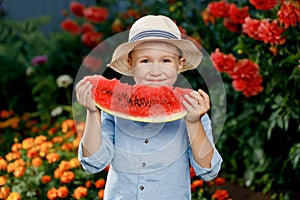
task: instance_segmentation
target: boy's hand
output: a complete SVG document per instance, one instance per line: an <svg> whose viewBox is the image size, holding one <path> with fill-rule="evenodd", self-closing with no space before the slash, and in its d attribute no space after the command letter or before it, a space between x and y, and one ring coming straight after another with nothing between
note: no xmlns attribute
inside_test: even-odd
<svg viewBox="0 0 300 200"><path fill-rule="evenodd" d="M91 90L93 86L90 82L84 79L79 82L78 83L75 88L76 92L76 96L79 104L80 104L90 112L95 112L98 110L95 105L94 101L92 98L92 92Z"/></svg>
<svg viewBox="0 0 300 200"><path fill-rule="evenodd" d="M183 105L184 105L188 113L186 117L185 116L185 120L191 123L199 122L200 118L205 114L207 113L210 108L210 101L209 97L204 91L199 89L198 92L194 91L189 94L191 95L185 95L185 100L183 101Z"/></svg>

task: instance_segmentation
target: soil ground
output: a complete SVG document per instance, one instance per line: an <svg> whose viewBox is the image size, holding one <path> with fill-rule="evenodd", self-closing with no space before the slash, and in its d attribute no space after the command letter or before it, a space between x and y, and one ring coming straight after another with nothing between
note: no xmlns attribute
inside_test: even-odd
<svg viewBox="0 0 300 200"><path fill-rule="evenodd" d="M264 195L258 192L255 192L251 191L248 189L232 183L226 182L224 186L222 187L225 189L229 192L230 196L232 199L233 200L269 200L271 199L267 196L264 196Z"/></svg>

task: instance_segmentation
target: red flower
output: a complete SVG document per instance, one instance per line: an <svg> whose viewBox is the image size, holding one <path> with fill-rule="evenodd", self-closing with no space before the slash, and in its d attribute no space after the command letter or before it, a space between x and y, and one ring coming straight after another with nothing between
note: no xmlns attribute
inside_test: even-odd
<svg viewBox="0 0 300 200"><path fill-rule="evenodd" d="M274 8L278 3L278 0L249 0L249 1L256 9L261 10L270 10Z"/></svg>
<svg viewBox="0 0 300 200"><path fill-rule="evenodd" d="M196 176L195 172L193 168L194 167L190 167L190 177L191 179Z"/></svg>
<svg viewBox="0 0 300 200"><path fill-rule="evenodd" d="M101 59L94 56L87 56L84 58L83 65L83 66L89 69L94 72L98 71L101 67L102 61Z"/></svg>
<svg viewBox="0 0 300 200"><path fill-rule="evenodd" d="M217 69L217 70L221 72L225 72L232 75L235 64L235 62L236 58L231 54L227 55L223 53L217 48L211 55L211 58L214 63L214 65Z"/></svg>
<svg viewBox="0 0 300 200"><path fill-rule="evenodd" d="M232 32L238 32L242 29L241 28L240 24L234 22L229 18L224 18L223 22L223 26L227 29Z"/></svg>
<svg viewBox="0 0 300 200"><path fill-rule="evenodd" d="M193 192L198 191L196 190L203 186L203 181L199 179L198 179L194 181L193 181L191 185L191 191Z"/></svg>
<svg viewBox="0 0 300 200"><path fill-rule="evenodd" d="M260 75L259 76L252 78L248 80L247 81L247 87L243 90L243 94L247 97L258 95L259 93L263 91L263 87L261 86L262 82L262 79Z"/></svg>
<svg viewBox="0 0 300 200"><path fill-rule="evenodd" d="M215 184L215 185L222 186L220 185L224 185L225 181L225 179L221 177L218 177L214 180Z"/></svg>
<svg viewBox="0 0 300 200"><path fill-rule="evenodd" d="M105 21L108 17L108 12L106 8L102 7L88 7L90 8L85 8L83 11L84 16L90 21L95 23L99 23Z"/></svg>
<svg viewBox="0 0 300 200"><path fill-rule="evenodd" d="M83 43L84 44L89 47L93 47L92 48L98 45L103 38L103 34L102 33L94 32L87 32L83 34L81 39Z"/></svg>
<svg viewBox="0 0 300 200"><path fill-rule="evenodd" d="M249 16L249 14L248 10L249 10L248 6L243 7L241 8L237 8L236 4L234 4L232 3L229 10L229 16L231 20L235 23L239 24L243 24L245 20L245 18Z"/></svg>
<svg viewBox="0 0 300 200"><path fill-rule="evenodd" d="M84 5L75 1L72 1L69 6L70 11L75 15L81 17L83 16Z"/></svg>
<svg viewBox="0 0 300 200"><path fill-rule="evenodd" d="M230 3L228 3L224 1L221 1L217 2L213 2L209 3L208 8L208 9L212 16L216 17L217 18L222 18L229 17L229 12L228 12L230 8Z"/></svg>
<svg viewBox="0 0 300 200"><path fill-rule="evenodd" d="M60 24L61 28L65 31L67 31L74 35L80 34L81 30L79 26L78 27L77 23L72 20L68 18L69 19L67 19Z"/></svg>
<svg viewBox="0 0 300 200"><path fill-rule="evenodd" d="M212 196L213 199L220 200L224 200L228 198L229 196L228 191L226 190L216 190L216 191Z"/></svg>
<svg viewBox="0 0 300 200"><path fill-rule="evenodd" d="M239 60L235 65L233 73L231 74L233 79L242 79L246 78L249 79L253 77L256 77L259 73L259 69L258 65L251 61L252 60L246 59L241 59L243 60Z"/></svg>
<svg viewBox="0 0 300 200"><path fill-rule="evenodd" d="M131 9L127 10L128 11L124 14L124 18L127 19L131 17L135 18L136 19L140 18L140 16L134 9Z"/></svg>
<svg viewBox="0 0 300 200"><path fill-rule="evenodd" d="M263 19L261 22L259 27L258 28L258 34L261 40L265 42L263 43L268 43L272 45L277 44L281 45L285 43L286 39L286 37L282 37L282 35L285 30L284 28L280 27L278 21L274 20L270 22L268 19Z"/></svg>
<svg viewBox="0 0 300 200"><path fill-rule="evenodd" d="M284 24L284 27L287 28L290 26L294 27L298 24L296 23L300 23L300 8L299 10L300 4L294 3L296 2L288 1L289 2L284 1L282 4L280 9L277 14L279 18L280 23Z"/></svg>
<svg viewBox="0 0 300 200"><path fill-rule="evenodd" d="M91 24L87 22L86 21L83 25L82 23L81 29L81 33L92 32L96 31L95 30L95 27Z"/></svg>
<svg viewBox="0 0 300 200"><path fill-rule="evenodd" d="M258 28L260 25L260 21L256 19L253 19L249 17L246 17L246 18L243 25L242 26L242 32L246 34L251 38L255 39L256 40L260 40L260 38L258 32Z"/></svg>

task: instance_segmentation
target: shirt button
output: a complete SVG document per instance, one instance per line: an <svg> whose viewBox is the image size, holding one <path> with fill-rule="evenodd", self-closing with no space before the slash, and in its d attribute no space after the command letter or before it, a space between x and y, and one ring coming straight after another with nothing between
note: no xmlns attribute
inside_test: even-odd
<svg viewBox="0 0 300 200"><path fill-rule="evenodd" d="M148 139L144 139L146 140L144 141L146 144L150 142L149 141Z"/></svg>
<svg viewBox="0 0 300 200"><path fill-rule="evenodd" d="M145 187L141 185L139 188L141 190L145 189L143 188Z"/></svg>
<svg viewBox="0 0 300 200"><path fill-rule="evenodd" d="M146 165L146 163L144 161L142 164L142 167L145 167Z"/></svg>

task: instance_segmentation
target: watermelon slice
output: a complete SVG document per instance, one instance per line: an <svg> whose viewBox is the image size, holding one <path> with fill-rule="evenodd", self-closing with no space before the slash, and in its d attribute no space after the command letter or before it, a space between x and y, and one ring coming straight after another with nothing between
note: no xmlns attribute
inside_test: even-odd
<svg viewBox="0 0 300 200"><path fill-rule="evenodd" d="M86 77L85 79L90 81L93 86L92 90L93 98L97 107L106 112L119 117L136 121L158 123L171 121L179 119L185 116L187 112L182 104L183 96L191 92L191 89L185 89L177 87L163 86L159 86L141 85L137 84L133 86L125 83L121 83L118 79L107 79L100 75Z"/></svg>

